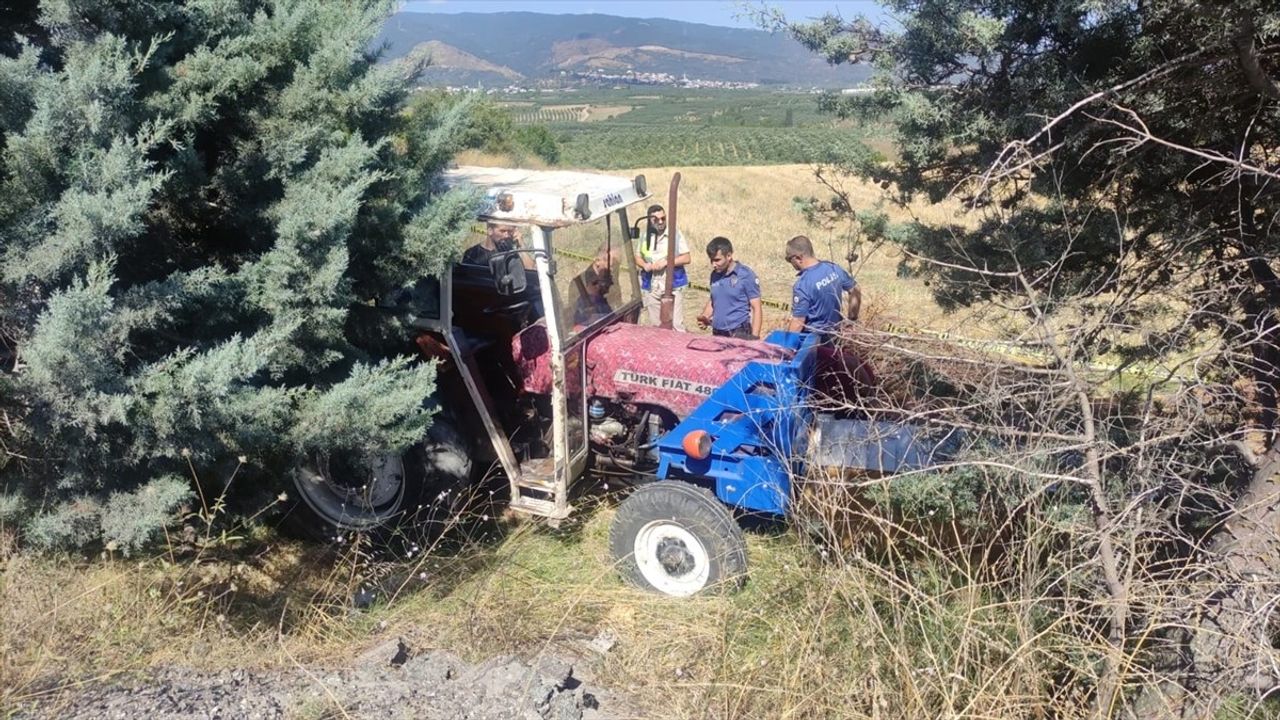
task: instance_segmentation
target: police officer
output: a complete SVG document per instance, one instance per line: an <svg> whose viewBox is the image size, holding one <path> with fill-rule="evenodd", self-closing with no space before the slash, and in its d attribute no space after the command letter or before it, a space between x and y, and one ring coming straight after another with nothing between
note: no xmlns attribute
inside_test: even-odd
<svg viewBox="0 0 1280 720"><path fill-rule="evenodd" d="M759 284L757 276L749 267L734 259L732 242L724 237L715 237L708 243L706 251L712 267L710 278L710 297L697 321L701 327L711 326L713 335L749 339L759 339L763 317Z"/></svg>
<svg viewBox="0 0 1280 720"><path fill-rule="evenodd" d="M663 206L654 204L648 208L649 226L647 236L636 254L635 260L640 272L643 305L653 326L660 324L661 300L665 290L666 269L668 258L668 238L666 214ZM685 331L683 319L683 293L689 281L685 267L690 261L690 252L683 234L677 230L675 241L676 247L672 287L674 299L673 328L680 331Z"/></svg>
<svg viewBox="0 0 1280 720"><path fill-rule="evenodd" d="M816 259L811 241L805 236L799 235L786 242L785 259L798 273L793 288L792 315L788 327L791 332L811 331L828 336L842 319L858 320L862 298L860 288L850 274L834 263ZM847 313L842 313L843 301L847 294Z"/></svg>

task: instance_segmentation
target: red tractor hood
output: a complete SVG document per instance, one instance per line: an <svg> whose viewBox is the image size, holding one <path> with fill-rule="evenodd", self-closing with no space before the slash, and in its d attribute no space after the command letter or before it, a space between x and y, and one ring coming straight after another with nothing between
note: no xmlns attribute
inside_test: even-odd
<svg viewBox="0 0 1280 720"><path fill-rule="evenodd" d="M604 330L589 340L586 348L587 396L615 399L624 402L666 407L680 417L687 415L751 360L777 362L790 356L790 351L764 342L700 335L628 324L618 324ZM513 356L520 369L525 391L548 395L551 391L549 352L545 326L538 324L525 329L513 340Z"/></svg>

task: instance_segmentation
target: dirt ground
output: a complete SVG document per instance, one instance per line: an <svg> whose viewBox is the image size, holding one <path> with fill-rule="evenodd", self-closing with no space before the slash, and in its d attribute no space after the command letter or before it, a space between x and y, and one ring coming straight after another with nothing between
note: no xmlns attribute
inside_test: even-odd
<svg viewBox="0 0 1280 720"><path fill-rule="evenodd" d="M599 638L578 648L562 647L524 657L504 655L472 664L445 650L414 650L401 637L385 641L345 667L304 667L264 670L241 669L206 672L170 666L127 681L65 681L63 687L48 690L32 707L10 709L11 717L110 720L195 720L224 719L267 720L323 720L343 718L455 718L461 720L617 720L642 717L622 696L591 684L592 668L607 650Z"/></svg>

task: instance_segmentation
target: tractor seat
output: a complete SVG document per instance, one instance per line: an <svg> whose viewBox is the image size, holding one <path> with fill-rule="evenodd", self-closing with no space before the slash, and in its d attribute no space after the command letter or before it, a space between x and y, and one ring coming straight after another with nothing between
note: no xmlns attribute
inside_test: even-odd
<svg viewBox="0 0 1280 720"><path fill-rule="evenodd" d="M551 389L551 379L550 362L551 348L545 318L541 318L523 329L513 337L511 344L511 359L514 363L523 388L527 392L538 394L548 394Z"/></svg>

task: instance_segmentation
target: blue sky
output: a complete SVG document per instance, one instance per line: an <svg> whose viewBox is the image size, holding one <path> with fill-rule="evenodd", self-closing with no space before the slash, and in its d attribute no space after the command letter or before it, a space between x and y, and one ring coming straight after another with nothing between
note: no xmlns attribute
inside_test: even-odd
<svg viewBox="0 0 1280 720"><path fill-rule="evenodd" d="M658 17L721 26L755 28L747 18L741 16L744 3L740 0L407 0L402 3L403 10L439 13L521 11L555 14L578 13L597 13L640 18ZM873 0L773 0L768 4L781 8L790 19L814 18L835 10L845 17L865 15L875 20L882 20L886 17L882 8Z"/></svg>

